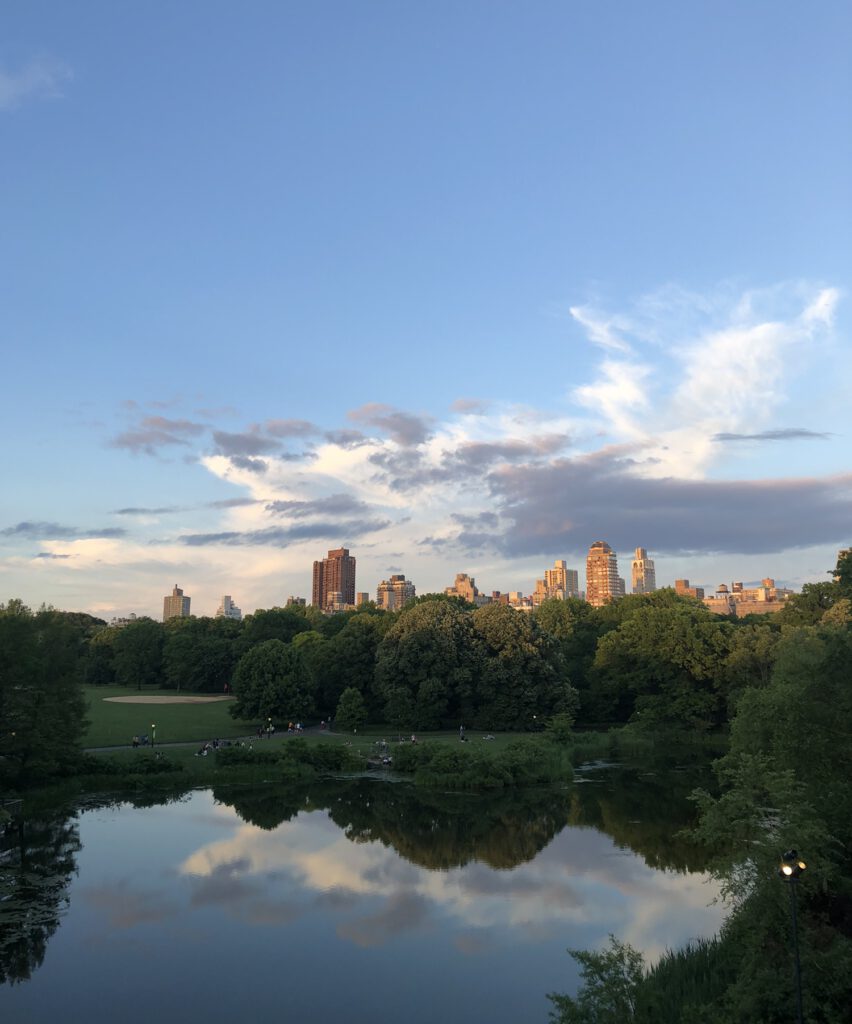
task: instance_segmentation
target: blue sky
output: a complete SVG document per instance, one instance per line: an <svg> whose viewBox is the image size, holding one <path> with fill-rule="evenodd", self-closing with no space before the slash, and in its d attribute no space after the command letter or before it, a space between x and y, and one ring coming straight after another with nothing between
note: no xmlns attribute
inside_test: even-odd
<svg viewBox="0 0 852 1024"><path fill-rule="evenodd" d="M358 557L358 588L370 591L391 571L403 571L423 590L444 588L458 571L472 572L483 589L524 590L558 557L581 569L590 542L608 539L628 573L631 548L648 547L662 584L682 575L703 584L772 575L793 585L824 576L852 535L850 296L852 11L840 3L451 3L46 3L28 0L0 13L0 382L6 426L0 495L0 594L104 613L160 613L162 596L178 581L204 614L227 592L247 611L309 593L311 560L343 543Z"/></svg>

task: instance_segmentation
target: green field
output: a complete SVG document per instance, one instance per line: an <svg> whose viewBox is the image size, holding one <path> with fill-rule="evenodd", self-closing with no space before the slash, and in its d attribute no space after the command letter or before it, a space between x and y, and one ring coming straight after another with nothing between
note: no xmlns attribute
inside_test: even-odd
<svg viewBox="0 0 852 1024"><path fill-rule="evenodd" d="M120 687L84 687L89 725L83 741L85 747L130 746L133 735L151 734L152 723L156 724L156 739L159 744L183 741L199 741L246 736L255 731L259 723L234 721L229 712L231 701L223 701L207 704L167 704L163 705L110 703L105 701L104 697L121 696L134 696L136 692ZM164 696L177 695L171 691L159 690L147 694Z"/></svg>
<svg viewBox="0 0 852 1024"><path fill-rule="evenodd" d="M114 687L84 687L89 725L84 740L84 747L130 746L133 735L151 734L151 723L156 724L156 743L190 742L251 736L256 732L259 721L236 721L229 715L230 701L219 701L208 704L127 704L106 702L103 698L117 696L136 696L136 691ZM340 742L347 742L368 756L376 742L385 739L391 747L401 739L410 741L410 732L400 735L394 727L373 724L362 728L357 735L338 733L312 733L308 735ZM438 740L455 743L460 742L456 730L417 734L419 740ZM488 743L498 747L520 734L499 732ZM484 734L468 731L467 736L470 744L482 744ZM143 691L147 695L176 696L176 690ZM280 736L282 723L276 722Z"/></svg>

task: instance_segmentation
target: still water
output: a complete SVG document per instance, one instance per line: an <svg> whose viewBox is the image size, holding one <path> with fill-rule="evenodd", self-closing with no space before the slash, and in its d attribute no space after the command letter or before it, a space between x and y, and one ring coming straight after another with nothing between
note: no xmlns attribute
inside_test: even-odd
<svg viewBox="0 0 852 1024"><path fill-rule="evenodd" d="M352 780L285 790L269 787L195 791L166 803L124 801L40 814L4 836L0 868L0 1018L5 1022L210 1022L280 1018L297 1022L476 1021L503 1024L548 1020L548 991L574 992L578 973L565 947L599 947L612 932L652 957L719 928L723 914L697 852L675 836L687 812L688 778L592 766L570 787L478 796L422 792L403 782Z"/></svg>

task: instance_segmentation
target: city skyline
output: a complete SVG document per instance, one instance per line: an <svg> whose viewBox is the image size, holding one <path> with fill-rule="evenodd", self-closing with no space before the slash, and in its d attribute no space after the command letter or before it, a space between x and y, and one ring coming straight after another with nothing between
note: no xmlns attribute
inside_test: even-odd
<svg viewBox="0 0 852 1024"><path fill-rule="evenodd" d="M443 590L461 568L490 590L528 592L555 558L581 569L593 538L604 537L623 561L641 543L657 561L658 576L715 588L721 580L776 578L786 588L829 578L839 549L852 543L852 470L849 462L852 307L849 298L852 158L844 137L852 10L833 0L815 10L738 5L624 5L616 12L543 0L530 11L475 2L456 10L379 4L371 17L343 3L301 8L261 0L244 12L176 5L167 11L50 1L8 10L0 47L0 121L4 135L0 299L4 410L13 429L0 454L0 597L119 617L144 610L157 617L174 579L206 610L231 591L242 609L280 605L287 594L307 595L316 551L343 545L357 552L359 578L374 585L404 571L422 593Z"/></svg>

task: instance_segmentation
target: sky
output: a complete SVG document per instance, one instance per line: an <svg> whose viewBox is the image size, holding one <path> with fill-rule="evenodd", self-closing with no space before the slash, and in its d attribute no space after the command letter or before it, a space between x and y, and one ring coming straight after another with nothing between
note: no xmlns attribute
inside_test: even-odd
<svg viewBox="0 0 852 1024"><path fill-rule="evenodd" d="M852 538L850 271L852 267L852 10L846 2L634 2L368 1L128 3L25 0L0 10L0 387L5 429L0 454L0 596L102 615L162 614L162 599L176 583L191 596L193 614L213 614L223 593L248 612L310 594L312 560L343 544L356 557L359 592L400 571L423 593L449 587L458 571L473 575L482 591L530 590L556 558L583 572L589 544L608 540L628 581L633 548L647 547L662 586L684 576L700 586L770 576L794 588L825 576Z"/></svg>

